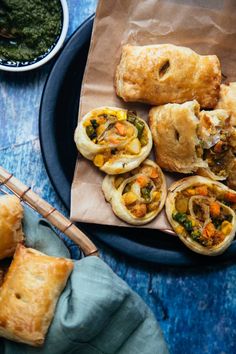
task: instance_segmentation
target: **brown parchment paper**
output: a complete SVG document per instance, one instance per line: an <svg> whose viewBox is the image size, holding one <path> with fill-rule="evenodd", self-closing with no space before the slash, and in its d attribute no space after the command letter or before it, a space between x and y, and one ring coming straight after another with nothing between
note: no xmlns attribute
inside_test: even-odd
<svg viewBox="0 0 236 354"><path fill-rule="evenodd" d="M91 109L101 106L114 106L135 109L142 118L147 119L149 106L141 104L127 104L117 97L114 88L114 74L120 58L122 45L128 43L136 45L142 45L168 43L189 47L200 54L216 54L221 60L223 76L229 81L236 81L236 0L231 0L100 0L97 10L86 68L81 93L79 113L79 119ZM110 204L105 202L101 187L104 174L94 167L92 162L78 156L71 193L71 219L76 221L121 226L128 226L113 214ZM158 217L143 227L154 228L162 230L170 229L164 210ZM168 184L177 177L168 173L167 178Z"/></svg>

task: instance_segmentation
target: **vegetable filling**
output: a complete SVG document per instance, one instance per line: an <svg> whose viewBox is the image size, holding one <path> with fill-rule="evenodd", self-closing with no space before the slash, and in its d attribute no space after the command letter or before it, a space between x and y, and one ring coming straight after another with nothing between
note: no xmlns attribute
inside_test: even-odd
<svg viewBox="0 0 236 354"><path fill-rule="evenodd" d="M211 247L219 244L224 240L226 236L230 234L232 230L232 221L234 213L236 209L236 193L228 192L222 190L215 185L210 186L202 185L198 185L193 187L185 189L177 194L175 202L175 209L171 217L180 225L176 227L176 232L186 237L190 237L194 241L206 247Z"/></svg>
<svg viewBox="0 0 236 354"><path fill-rule="evenodd" d="M123 190L122 195L123 202L126 207L132 216L139 218L143 218L150 213L156 212L158 210L161 200L161 193L162 177L159 173L158 169L155 167L143 164L141 166L132 171L121 176L115 178L114 185L117 190L126 178L127 182Z"/></svg>
<svg viewBox="0 0 236 354"><path fill-rule="evenodd" d="M137 117L136 112L126 111L115 111L108 109L101 114L94 114L94 117L84 122L84 127L85 125L87 135L93 143L97 144L104 147L104 151L96 155L93 162L96 166L100 167L108 161L114 160L122 155L139 155L142 148L148 144L148 133L144 123L141 119Z"/></svg>

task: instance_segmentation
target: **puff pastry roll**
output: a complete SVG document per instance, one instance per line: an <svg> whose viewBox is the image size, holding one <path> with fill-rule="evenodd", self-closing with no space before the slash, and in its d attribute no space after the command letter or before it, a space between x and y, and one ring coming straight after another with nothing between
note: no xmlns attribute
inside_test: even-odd
<svg viewBox="0 0 236 354"><path fill-rule="evenodd" d="M230 118L228 113L224 110L200 111L200 107L197 101L192 101L181 104L169 104L152 108L149 114L150 120L150 124L156 151L157 163L163 168L169 171L185 173L189 173L196 172L200 174L211 178L215 180L224 180L228 178L231 167L234 163L235 159L234 154L235 150L236 138L235 130L230 123Z"/></svg>
<svg viewBox="0 0 236 354"><path fill-rule="evenodd" d="M66 284L68 278L73 268L73 261L61 258L51 257L33 249L18 245L13 260L5 277L4 282L0 290L0 336L11 340L28 344L34 346L39 346L43 344L45 336L53 317L57 301Z"/></svg>
<svg viewBox="0 0 236 354"><path fill-rule="evenodd" d="M148 126L145 121L138 117L135 112L131 112L126 110L114 107L100 107L91 111L82 118L77 127L75 133L75 141L78 149L82 155L88 159L93 161L94 165L108 174L120 174L131 170L135 168L147 157L151 150L152 146L152 137Z"/></svg>
<svg viewBox="0 0 236 354"><path fill-rule="evenodd" d="M220 87L220 96L216 108L224 109L227 110L231 117L231 122L233 126L236 126L236 82L232 82L227 85L223 84Z"/></svg>
<svg viewBox="0 0 236 354"><path fill-rule="evenodd" d="M182 242L193 251L205 255L214 256L220 254L226 250L233 241L236 229L236 218L235 214L236 204L236 192L230 189L223 184L200 176L192 176L175 182L169 189L166 201L166 213L170 223Z"/></svg>
<svg viewBox="0 0 236 354"><path fill-rule="evenodd" d="M4 269L1 269L0 267L0 288L2 284L4 279L4 273L5 275Z"/></svg>
<svg viewBox="0 0 236 354"><path fill-rule="evenodd" d="M22 228L23 208L19 200L16 196L5 195L0 197L0 259L5 259L3 258L9 257L13 255L16 248L17 244L23 241L24 239Z"/></svg>
<svg viewBox="0 0 236 354"><path fill-rule="evenodd" d="M117 95L127 102L134 102L138 101L154 105L162 105L168 103L182 103L191 100L196 99L203 108L214 108L218 101L221 79L221 71L219 59L214 55L199 55L192 50L188 48L167 44L159 45L137 46L127 45L123 46L122 51L121 59L116 71L115 82Z"/></svg>
<svg viewBox="0 0 236 354"><path fill-rule="evenodd" d="M159 166L151 160L145 160L139 167L128 173L118 176L106 176L103 181L102 189L106 199L111 205L114 212L119 218L132 225L142 225L148 223L158 215L162 209L164 205L166 197L166 185L165 178Z"/></svg>

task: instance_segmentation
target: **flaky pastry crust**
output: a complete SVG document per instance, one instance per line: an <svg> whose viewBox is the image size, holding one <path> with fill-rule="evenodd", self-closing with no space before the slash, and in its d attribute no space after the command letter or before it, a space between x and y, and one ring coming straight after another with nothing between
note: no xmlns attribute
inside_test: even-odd
<svg viewBox="0 0 236 354"><path fill-rule="evenodd" d="M18 245L12 262L0 290L0 336L11 340L28 344L34 346L39 346L43 344L45 336L53 317L57 301L66 284L68 278L73 268L73 262L67 259L48 256L40 252L30 248L26 248L22 245Z"/></svg>
<svg viewBox="0 0 236 354"><path fill-rule="evenodd" d="M200 107L197 101L193 101L182 104L169 104L152 108L149 113L149 122L154 142L157 162L161 167L169 171L187 173L191 173L202 167L207 167L207 165L202 159L197 156L196 150L196 146L199 143L197 135L197 130L199 122L198 117L200 111Z"/></svg>
<svg viewBox="0 0 236 354"><path fill-rule="evenodd" d="M19 200L16 196L5 195L0 197L0 259L5 259L3 258L9 257L13 255L16 248L17 244L23 241L24 237L22 229L23 208Z"/></svg>
<svg viewBox="0 0 236 354"><path fill-rule="evenodd" d="M122 47L121 59L116 71L115 81L116 93L127 102L134 102L138 101L155 105L162 105L168 103L182 103L191 100L196 99L203 108L214 108L218 101L221 79L221 71L219 59L214 55L199 55L191 49L170 44L139 46L133 46L128 44Z"/></svg>
<svg viewBox="0 0 236 354"><path fill-rule="evenodd" d="M233 126L236 126L236 82L232 82L227 85L225 84L221 84L220 89L220 93L219 100L217 104L216 108L225 109L229 113L231 117L231 121Z"/></svg>

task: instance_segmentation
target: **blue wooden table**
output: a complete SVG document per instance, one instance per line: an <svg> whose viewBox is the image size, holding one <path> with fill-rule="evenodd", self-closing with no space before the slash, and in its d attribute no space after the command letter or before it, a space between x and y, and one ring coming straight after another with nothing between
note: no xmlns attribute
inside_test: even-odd
<svg viewBox="0 0 236 354"><path fill-rule="evenodd" d="M187 269L163 267L154 267L128 259L99 244L101 251L101 256L120 277L124 279L144 300L154 312L161 326L171 353L189 353L200 354L209 353L226 354L236 353L236 265L231 265L200 269ZM38 133L38 121L40 101L45 81L52 67L52 62L38 70L26 73L19 74L0 72L0 164L32 188L37 193L47 200L65 214L68 215L52 187L44 167L41 154ZM68 0L70 15L70 23L68 36L91 14L95 11L97 0Z"/></svg>

